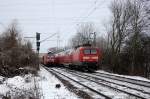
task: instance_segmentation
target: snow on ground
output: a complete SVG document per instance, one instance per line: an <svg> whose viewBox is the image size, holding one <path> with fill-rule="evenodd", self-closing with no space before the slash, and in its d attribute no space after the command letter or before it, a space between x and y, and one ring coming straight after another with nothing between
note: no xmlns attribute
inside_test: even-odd
<svg viewBox="0 0 150 99"><path fill-rule="evenodd" d="M5 96L10 97L12 98L10 99L14 99L18 98L19 99L19 97L22 98L34 97L34 87L33 78L31 76L33 75L29 74L28 75L22 76L17 76L10 78L8 78L0 77L0 83L1 81L0 86L0 99ZM27 79L30 79L30 82L27 82Z"/></svg>
<svg viewBox="0 0 150 99"><path fill-rule="evenodd" d="M129 97L127 94L117 91L114 90L102 85L96 83L89 80L84 79L80 77L78 77L67 72L60 70L62 69L58 70L53 68L53 69L62 73L65 75L68 75L66 76L70 77L75 80L78 81L83 84L86 85L91 88L95 90L100 92L101 93L106 95L112 98L113 99L130 99L130 95ZM98 98L101 96L99 95L98 95L95 93L91 96L95 98L93 99L104 99L102 98ZM74 84L74 86L77 86L77 84ZM80 87L81 88L84 86ZM83 90L85 91L84 88Z"/></svg>
<svg viewBox="0 0 150 99"><path fill-rule="evenodd" d="M46 70L45 69L41 67L41 72L40 70L39 75L43 78L45 79L41 81L40 80L39 85L43 93L43 99L78 99L80 98L73 93L69 92L61 82ZM57 84L59 84L62 86L59 88L55 88L56 83Z"/></svg>
<svg viewBox="0 0 150 99"><path fill-rule="evenodd" d="M92 82L89 80L82 79L81 77L76 77L78 76L72 74L78 74L76 75L80 74L82 75L82 77L88 78L90 79L91 77L90 76L98 78L100 78L99 80L97 79L91 79L94 81L99 81L97 82L101 83L105 85L108 85L114 88L116 88L123 91L128 92L133 94L138 95L142 97L145 97L146 99L150 99L150 98L149 94L143 93L145 92L149 93L150 89L147 87L137 85L130 83L120 81L116 80L114 80L107 78L95 75L97 73L84 73L75 71L71 73L67 72L67 69L65 72L65 69L62 69L52 68L56 71L60 71L58 72L62 73L67 76L70 77L75 80L80 82L81 83L85 85L88 85L89 87L95 89L93 90L98 90L100 92L105 94L106 95L112 97L110 98L119 99L132 99L135 97L125 94L124 93L124 92L117 91L113 90L110 89L112 88L108 88L102 85L100 85L96 83ZM108 72L100 71L100 70L97 72L102 72L106 74ZM112 75L116 75L118 74L114 74L108 73ZM82 74L85 74L89 76L85 76ZM121 76L125 77L123 76L125 75L119 75L117 76ZM125 76L126 77L133 77L131 76ZM75 86L78 84L72 84ZM134 90L137 89L141 91ZM88 94L90 93L86 91ZM81 86L80 90L82 88ZM145 79L144 77L143 79ZM110 82L107 82L108 81ZM92 96L93 98L93 95ZM97 99L97 96L96 97Z"/></svg>
<svg viewBox="0 0 150 99"><path fill-rule="evenodd" d="M22 76L17 76L10 78L5 78L1 76L0 77L0 99L2 99L3 96L11 96L11 99L20 99L19 97L23 98L24 99L26 98L27 99L30 97L36 97L36 93L38 94L37 96L41 98L39 99L79 99L79 96L78 96L71 92L67 90L67 89L57 78L42 67L40 67L40 71L39 71L37 76L35 77L34 75L30 74L29 74ZM111 74L113 75L121 76L129 78L141 80L148 81L150 82L150 80L147 79L142 77L134 76L128 76L115 74ZM60 88L56 88L56 84L60 84L61 86ZM108 73L108 72L102 71L100 70L96 72ZM35 83L36 81L36 85L35 87ZM36 90L35 88L36 86ZM110 74L112 73L109 73Z"/></svg>
<svg viewBox="0 0 150 99"><path fill-rule="evenodd" d="M129 78L137 80L141 80L150 82L150 80L146 78L139 76L133 76L121 75L112 73L108 73L108 72L101 70L97 70L99 71L95 71L97 72L109 74L118 76L122 77Z"/></svg>
<svg viewBox="0 0 150 99"><path fill-rule="evenodd" d="M37 76L31 75L33 74L29 74L22 76L17 76L10 78L5 78L1 76L0 77L0 99L4 98L4 96L11 97L11 99L29 99L31 97L37 98L37 97L41 99L78 99L80 98L73 93L67 90L65 87L58 79L43 68L41 67L39 72ZM59 88L55 88L56 84L60 84L62 86Z"/></svg>

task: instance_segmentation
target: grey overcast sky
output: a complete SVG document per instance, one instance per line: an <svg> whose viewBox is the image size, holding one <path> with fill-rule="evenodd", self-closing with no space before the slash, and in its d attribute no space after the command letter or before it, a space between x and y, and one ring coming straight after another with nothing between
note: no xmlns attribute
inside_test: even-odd
<svg viewBox="0 0 150 99"><path fill-rule="evenodd" d="M19 26L22 31L24 37L35 37L35 33L38 32L42 33L41 36L41 40L55 33L59 33L61 42L60 41L60 46L64 46L67 45L68 41L76 32L77 24L79 24L83 22L90 22L94 23L98 30L100 35L104 32L103 23L107 22L109 18L110 14L109 9L110 2L113 0L0 0L0 31L2 31L7 25L11 23L13 19L17 19L19 24ZM41 46L40 52L47 52L47 49L51 47L56 47L57 45L57 35L55 35L47 41L43 42ZM35 39L30 39L33 44L34 49L35 47Z"/></svg>

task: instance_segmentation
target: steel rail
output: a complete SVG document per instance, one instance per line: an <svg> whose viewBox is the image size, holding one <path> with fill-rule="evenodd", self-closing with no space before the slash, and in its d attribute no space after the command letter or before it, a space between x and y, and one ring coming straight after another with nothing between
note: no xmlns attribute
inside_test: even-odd
<svg viewBox="0 0 150 99"><path fill-rule="evenodd" d="M49 70L47 71L51 72L57 75L61 75L77 83L90 90L93 92L98 94L106 99L112 99L112 98L98 91L87 86L86 85L79 82L65 75L64 74L57 71L53 69L48 68L50 69L46 68L44 69Z"/></svg>
<svg viewBox="0 0 150 99"><path fill-rule="evenodd" d="M142 92L142 93L150 95L150 92L147 92L140 89L135 88L121 84L120 84L106 80L98 77L96 77L97 75L95 76L95 74L91 75L93 74L87 74L83 73L82 75L93 77L95 79L103 81L114 84L120 86L124 87L137 91ZM69 71L75 72L77 71L71 70ZM100 75L98 75L98 76L102 76ZM148 88L150 87L145 87ZM80 73L79 71L78 73ZM136 85L135 83L134 85ZM121 80L121 82L122 82L122 81Z"/></svg>
<svg viewBox="0 0 150 99"><path fill-rule="evenodd" d="M130 83L137 85L146 87L150 88L150 82L146 81L139 80L125 77L123 77L115 75L108 74L104 73L96 72L96 74L95 75L108 78L111 79L117 80ZM113 77L115 78L112 78Z"/></svg>
<svg viewBox="0 0 150 99"><path fill-rule="evenodd" d="M118 90L119 91L127 94L141 99L148 99L146 98L135 94L122 90L116 88L103 83L95 81L96 80L92 80L86 77L84 77L81 75L76 73L76 74L72 72L69 72L70 74L75 75L81 78L86 79L88 80L96 83L110 88L116 90Z"/></svg>

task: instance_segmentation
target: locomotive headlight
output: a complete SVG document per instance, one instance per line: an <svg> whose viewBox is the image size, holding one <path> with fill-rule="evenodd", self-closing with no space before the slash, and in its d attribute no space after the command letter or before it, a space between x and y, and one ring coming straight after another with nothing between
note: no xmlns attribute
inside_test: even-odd
<svg viewBox="0 0 150 99"><path fill-rule="evenodd" d="M90 59L90 57L83 57L83 59Z"/></svg>
<svg viewBox="0 0 150 99"><path fill-rule="evenodd" d="M96 57L92 57L92 59L98 59L97 55Z"/></svg>

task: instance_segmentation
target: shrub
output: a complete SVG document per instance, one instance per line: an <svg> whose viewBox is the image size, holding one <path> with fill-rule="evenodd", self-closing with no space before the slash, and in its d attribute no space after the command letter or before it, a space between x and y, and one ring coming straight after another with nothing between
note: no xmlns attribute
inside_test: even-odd
<svg viewBox="0 0 150 99"><path fill-rule="evenodd" d="M32 73L36 73L39 68L38 65L38 57L36 53L32 51L32 45L29 41L27 42L23 42L21 37L20 34L19 29L18 31L17 24L15 23L13 23L1 34L0 43L0 75L10 77L17 75L31 72ZM26 68L27 67L29 68Z"/></svg>

